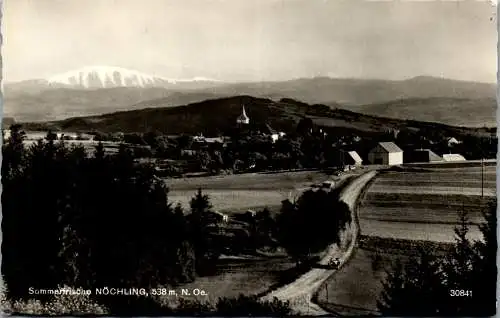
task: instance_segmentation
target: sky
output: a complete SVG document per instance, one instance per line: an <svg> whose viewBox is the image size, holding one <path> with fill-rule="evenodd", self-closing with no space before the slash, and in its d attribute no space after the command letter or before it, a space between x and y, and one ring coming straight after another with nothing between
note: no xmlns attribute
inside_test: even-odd
<svg viewBox="0 0 500 318"><path fill-rule="evenodd" d="M2 51L4 80L8 82L47 77L86 66L105 65L121 67L168 78L181 78L204 77L233 82L242 81L274 81L305 77L323 76L357 78L373 78L397 80L422 75L486 82L496 82L497 62L497 31L496 8L489 1L405 0L374 1L366 0L71 0L3 0Z"/></svg>

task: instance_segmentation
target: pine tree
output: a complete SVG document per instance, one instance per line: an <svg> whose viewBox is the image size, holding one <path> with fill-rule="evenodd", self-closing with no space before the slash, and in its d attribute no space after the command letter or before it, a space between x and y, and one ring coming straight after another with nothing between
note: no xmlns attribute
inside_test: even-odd
<svg viewBox="0 0 500 318"><path fill-rule="evenodd" d="M397 261L394 267L383 283L384 290L378 303L378 307L383 315L398 316L434 316L440 314L443 301L447 296L447 291L443 281L440 262L428 251L420 249L418 257L413 257L403 266L400 260Z"/></svg>
<svg viewBox="0 0 500 318"><path fill-rule="evenodd" d="M202 273L210 257L210 236L209 227L212 223L210 217L212 211L212 207L208 195L204 195L201 188L199 188L195 196L192 198L190 203L191 213L189 217L192 237L196 258L196 269L198 273Z"/></svg>
<svg viewBox="0 0 500 318"><path fill-rule="evenodd" d="M383 289L379 300L377 300L377 306L382 315L403 316L408 315L407 304L407 297L405 287L405 282L406 278L404 272L404 268L400 259L397 259L393 265L391 270L387 271L387 278L382 283Z"/></svg>
<svg viewBox="0 0 500 318"><path fill-rule="evenodd" d="M483 237L482 241L475 242L474 247L476 257L473 263L473 269L474 269L471 289L473 294L470 300L473 302L473 308L475 315L490 316L495 315L496 309L497 267L497 253L498 249L497 236L497 205L496 202L487 206L483 210L483 215L485 219L484 223L479 226Z"/></svg>

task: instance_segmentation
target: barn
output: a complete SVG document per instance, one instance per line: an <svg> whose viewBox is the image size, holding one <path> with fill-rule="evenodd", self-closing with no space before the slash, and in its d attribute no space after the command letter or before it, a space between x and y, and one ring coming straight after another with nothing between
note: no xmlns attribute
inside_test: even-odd
<svg viewBox="0 0 500 318"><path fill-rule="evenodd" d="M368 158L369 162L373 164L390 165L398 165L403 163L403 150L398 147L395 143L391 142L379 142L376 147L373 148L368 154Z"/></svg>
<svg viewBox="0 0 500 318"><path fill-rule="evenodd" d="M442 158L438 155L429 149L415 149L413 150L404 152L403 159L405 163L415 163L434 162L438 162L443 161L443 158Z"/></svg>

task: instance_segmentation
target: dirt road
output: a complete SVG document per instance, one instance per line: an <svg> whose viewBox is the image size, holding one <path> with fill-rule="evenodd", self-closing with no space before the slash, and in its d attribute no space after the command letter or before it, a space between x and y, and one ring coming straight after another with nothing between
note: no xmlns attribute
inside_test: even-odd
<svg viewBox="0 0 500 318"><path fill-rule="evenodd" d="M311 301L314 294L325 280L336 271L332 269L321 269L317 268L311 270L303 275L293 282L267 294L261 299L266 300L271 300L275 297L283 301L289 301L294 313L300 315L309 315L313 316L330 315L316 304ZM340 247L335 244L331 245L319 264L323 265L327 265L329 260L333 257L339 258L341 266L348 260L353 251L359 230L357 225L356 204L358 198L366 184L376 175L377 171L370 171L356 178L348 185L343 190L340 195L340 199L350 207L353 221L342 235L342 242L347 243L349 245Z"/></svg>

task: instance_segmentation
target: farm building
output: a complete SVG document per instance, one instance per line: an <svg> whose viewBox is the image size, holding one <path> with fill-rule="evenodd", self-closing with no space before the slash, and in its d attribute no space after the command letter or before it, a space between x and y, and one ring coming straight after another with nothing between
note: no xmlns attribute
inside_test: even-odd
<svg viewBox="0 0 500 318"><path fill-rule="evenodd" d="M373 148L368 154L368 159L372 164L393 165L403 164L403 151L395 143L391 142L379 142L376 147Z"/></svg>
<svg viewBox="0 0 500 318"><path fill-rule="evenodd" d="M416 150L406 151L405 150L403 158L405 163L430 162L436 162L443 161L443 158L436 154L432 151L429 149L414 149Z"/></svg>
<svg viewBox="0 0 500 318"><path fill-rule="evenodd" d="M443 154L443 160L447 162L460 161L466 161L466 160L462 155L458 154Z"/></svg>

